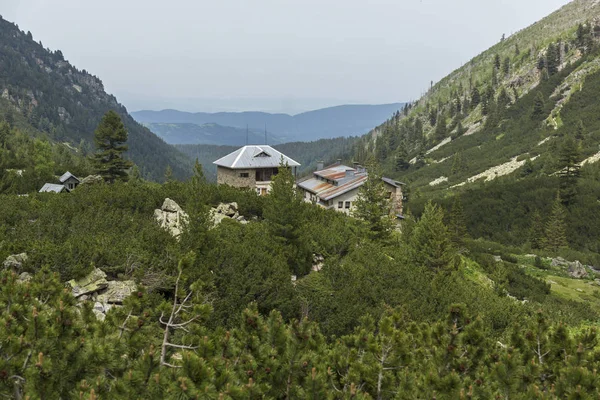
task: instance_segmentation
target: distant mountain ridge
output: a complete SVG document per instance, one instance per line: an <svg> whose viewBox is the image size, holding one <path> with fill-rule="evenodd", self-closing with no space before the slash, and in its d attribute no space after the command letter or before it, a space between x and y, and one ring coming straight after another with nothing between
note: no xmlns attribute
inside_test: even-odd
<svg viewBox="0 0 600 400"><path fill-rule="evenodd" d="M272 134L267 134L266 140L264 131L245 129L211 123L207 123L200 125L192 123L142 123L169 144L196 144L226 146L239 146L247 144L262 144L266 141L270 144L279 144L283 142L281 138Z"/></svg>
<svg viewBox="0 0 600 400"><path fill-rule="evenodd" d="M278 113L274 114L263 112L230 112L208 113L201 112L193 113L169 109L160 111L153 111L147 110L132 112L131 115L139 122L145 124L192 124L201 125L212 123L227 127L244 129L248 126L251 130L262 131L266 128L268 132L282 142L305 141L311 141L328 138L356 136L364 134L383 122L396 112L404 107L404 102L378 105L343 105L315 110L293 115Z"/></svg>

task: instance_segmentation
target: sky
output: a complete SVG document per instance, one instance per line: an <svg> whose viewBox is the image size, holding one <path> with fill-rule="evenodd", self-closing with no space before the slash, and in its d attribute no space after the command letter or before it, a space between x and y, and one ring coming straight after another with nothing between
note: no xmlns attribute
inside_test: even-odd
<svg viewBox="0 0 600 400"><path fill-rule="evenodd" d="M114 94L129 110L174 108L186 111L234 111L253 110L294 113L339 104L378 104L409 101L419 98L432 80L437 81L498 41L503 34L509 35L537 21L569 2L565 0L157 0L0 0L0 13L5 19L17 23L22 30L31 31L36 41L53 50L59 49L72 64L101 78L108 92Z"/></svg>

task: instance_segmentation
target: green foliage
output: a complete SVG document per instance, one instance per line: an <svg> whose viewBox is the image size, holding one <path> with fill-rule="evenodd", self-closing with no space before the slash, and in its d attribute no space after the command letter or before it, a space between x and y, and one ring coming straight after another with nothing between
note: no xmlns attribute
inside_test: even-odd
<svg viewBox="0 0 600 400"><path fill-rule="evenodd" d="M552 208L550 216L546 225L545 246L548 249L556 251L561 248L567 246L566 227L566 212L562 204L562 200L558 194Z"/></svg>
<svg viewBox="0 0 600 400"><path fill-rule="evenodd" d="M394 216L390 215L391 211L391 203L388 193L385 189L381 174L377 166L374 165L369 167L368 177L364 184L360 187L357 199L354 203L354 208L352 212L354 217L364 222L373 240L389 240L394 224L393 220Z"/></svg>
<svg viewBox="0 0 600 400"><path fill-rule="evenodd" d="M450 234L443 221L444 215L442 208L430 202L426 206L422 216L412 231L411 243L413 252L412 259L416 265L424 266L434 271L440 271L453 267L456 252L452 243Z"/></svg>
<svg viewBox="0 0 600 400"><path fill-rule="evenodd" d="M98 152L93 156L97 174L101 175L106 182L113 183L117 180L127 180L128 176L126 170L133 165L130 161L124 159L122 153L127 150L127 145L123 144L127 141L128 134L118 114L113 111L109 111L103 117L94 134L94 140Z"/></svg>

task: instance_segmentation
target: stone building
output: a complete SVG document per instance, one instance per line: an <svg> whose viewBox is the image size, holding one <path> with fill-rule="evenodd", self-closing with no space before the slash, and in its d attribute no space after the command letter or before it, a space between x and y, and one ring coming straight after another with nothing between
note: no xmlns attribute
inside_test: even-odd
<svg viewBox="0 0 600 400"><path fill-rule="evenodd" d="M366 181L368 177L368 171L363 167L357 164L352 167L346 166L339 163L323 168L323 164L319 163L316 170L312 176L298 183L297 186L303 193L304 200L318 205L327 209L331 209L351 215L360 188ZM402 218L403 206L402 199L403 201L402 187L403 183L384 177L383 180L385 189L389 194L390 199L392 206L391 212L399 218Z"/></svg>
<svg viewBox="0 0 600 400"><path fill-rule="evenodd" d="M293 175L296 176L296 171L300 164L268 145L247 145L213 162L217 167L217 182L219 185L224 184L240 188L252 188L256 190L258 194L263 195L269 192L272 179L278 172L281 161L289 166L292 170Z"/></svg>

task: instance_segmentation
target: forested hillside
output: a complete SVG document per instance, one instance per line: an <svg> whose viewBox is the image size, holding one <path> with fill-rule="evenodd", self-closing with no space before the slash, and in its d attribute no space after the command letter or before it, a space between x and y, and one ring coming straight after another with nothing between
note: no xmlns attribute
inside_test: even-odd
<svg viewBox="0 0 600 400"><path fill-rule="evenodd" d="M450 204L456 196L464 202L469 234L512 245L524 245L523 250L536 246L530 232L539 214L547 223L557 192L565 209L566 237L571 248L598 253L600 217L597 200L600 195L596 162L600 159L598 152L600 141L600 103L596 100L600 81L600 53L598 49L600 4L590 0L576 0L539 22L501 41L433 86L423 98L409 105L362 139L353 154L359 161L372 157L380 162L387 173L409 183L409 207L417 216L427 200L433 199Z"/></svg>
<svg viewBox="0 0 600 400"><path fill-rule="evenodd" d="M10 121L15 119L13 114L19 114L25 117L23 123L30 127L21 126L25 132L37 131L42 132L56 142L67 142L72 147L88 151L92 146L93 132L103 115L109 110L116 110L123 120L129 133L129 157L138 164L143 175L153 179L161 179L167 167L170 165L175 175L183 178L191 174L191 163L182 155L132 118L114 96L107 94L100 79L83 70L79 70L67 62L60 50L52 51L44 48L41 42L35 42L30 32L24 33L15 25L0 18L0 114Z"/></svg>

